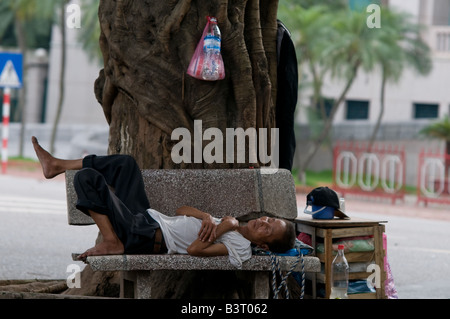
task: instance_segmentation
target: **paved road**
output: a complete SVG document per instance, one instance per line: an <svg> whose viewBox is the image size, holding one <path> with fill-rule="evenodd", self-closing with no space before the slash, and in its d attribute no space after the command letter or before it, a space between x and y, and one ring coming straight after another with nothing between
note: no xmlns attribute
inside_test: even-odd
<svg viewBox="0 0 450 319"><path fill-rule="evenodd" d="M403 203L398 201L394 206L389 202L370 200L365 201L357 198L346 198L346 209L349 216L364 218L374 220L387 221L385 228L387 236L387 254L399 299L450 299L450 208L440 205L430 206L426 208L421 205L417 205L415 197L408 196ZM297 196L297 202L302 204L301 211L304 207L305 199L303 195Z"/></svg>
<svg viewBox="0 0 450 319"><path fill-rule="evenodd" d="M0 279L63 279L68 277L67 267L74 263L83 268L84 264L80 262L72 262L71 252L80 252L92 246L97 236L96 226L83 226L77 227L67 225L65 185L63 179L49 180L0 174ZM346 199L347 213L351 216L374 219L387 220L386 231L388 238L388 255L399 299L410 298L416 299L429 298L450 298L450 215L450 211L445 208L429 209L420 208L411 203L394 205ZM304 197L298 196L299 210L304 208Z"/></svg>
<svg viewBox="0 0 450 319"><path fill-rule="evenodd" d="M352 216L364 218L387 220L386 231L388 243L387 253L399 299L450 299L450 222L437 220L396 216L359 212L351 212Z"/></svg>
<svg viewBox="0 0 450 319"><path fill-rule="evenodd" d="M84 264L80 262L73 262L71 258L71 252L82 252L94 244L97 234L95 226L74 227L67 224L66 202L64 180L51 181L39 180L32 178L14 177L6 175L0 175L0 280L5 279L63 279L70 275L66 268L71 264L76 264L83 270Z"/></svg>

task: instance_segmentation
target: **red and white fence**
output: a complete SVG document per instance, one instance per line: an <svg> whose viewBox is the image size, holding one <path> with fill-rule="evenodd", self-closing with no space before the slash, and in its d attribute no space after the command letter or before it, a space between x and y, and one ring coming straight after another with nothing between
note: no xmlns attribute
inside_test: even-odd
<svg viewBox="0 0 450 319"><path fill-rule="evenodd" d="M426 204L430 202L441 203L450 203L450 155L428 151L422 151L419 155L418 175L417 196L418 203L423 202Z"/></svg>
<svg viewBox="0 0 450 319"><path fill-rule="evenodd" d="M375 145L369 149L368 143L351 143L339 142L334 148L333 180L335 190L339 192L344 196L348 193L370 196L382 197L391 199L393 203L398 199L403 200L405 187L405 152L404 147L379 145Z"/></svg>

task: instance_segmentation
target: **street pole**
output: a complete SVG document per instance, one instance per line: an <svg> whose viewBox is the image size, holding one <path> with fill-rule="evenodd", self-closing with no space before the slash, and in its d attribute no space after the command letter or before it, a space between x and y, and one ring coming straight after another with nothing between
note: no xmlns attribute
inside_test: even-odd
<svg viewBox="0 0 450 319"><path fill-rule="evenodd" d="M5 86L3 96L3 109L2 142L2 149L1 153L2 169L2 174L6 174L7 167L8 161L8 143L9 133L10 111L10 99L11 89Z"/></svg>

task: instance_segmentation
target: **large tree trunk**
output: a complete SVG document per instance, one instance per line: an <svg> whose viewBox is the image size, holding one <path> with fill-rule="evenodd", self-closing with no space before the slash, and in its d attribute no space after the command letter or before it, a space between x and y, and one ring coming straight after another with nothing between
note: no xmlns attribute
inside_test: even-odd
<svg viewBox="0 0 450 319"><path fill-rule="evenodd" d="M139 1L119 0L115 1L101 1L99 11L101 30L100 46L104 57L104 67L96 83L96 96L101 104L110 127L109 153L123 153L133 155L142 168L195 168L248 167L250 163L221 163L174 164L170 155L173 146L178 142L171 139L172 130L181 127L187 128L194 137L194 120L201 120L203 131L210 127L219 128L225 135L225 128L275 128L276 59L277 1L223 1L216 0L192 1L188 0L172 1ZM210 82L195 79L186 74L187 67L202 34L208 15L217 17L222 36L222 54L226 70L226 78L220 81Z"/></svg>
<svg viewBox="0 0 450 319"><path fill-rule="evenodd" d="M175 164L171 157L172 147L179 142L171 139L172 130L180 127L187 128L194 137L194 120L201 120L203 131L209 128L219 128L225 137L225 128L266 128L268 133L275 127L276 73L277 62L276 53L277 15L278 1L238 0L175 0L161 1L101 0L99 10L101 30L100 44L104 59L104 65L95 84L95 93L110 126L109 154L131 154L142 168L164 169L173 168L228 168L259 167L260 163L249 162L249 153L245 163L227 163L224 157L223 163L187 163ZM154 288L155 298L218 296L217 286L224 284L216 278L225 278L226 283L238 283L232 287L227 286L222 296L236 296L243 289L231 273L217 275L210 272L190 272L177 274L159 274L154 279L155 287L170 287L159 291ZM222 54L226 71L225 80L208 82L195 79L186 74L189 63L205 27L207 16L216 16L222 36ZM91 274L87 272L81 276L83 281L89 282ZM104 282L110 282L110 276L106 273ZM194 283L202 283L201 289L193 288L199 286Z"/></svg>

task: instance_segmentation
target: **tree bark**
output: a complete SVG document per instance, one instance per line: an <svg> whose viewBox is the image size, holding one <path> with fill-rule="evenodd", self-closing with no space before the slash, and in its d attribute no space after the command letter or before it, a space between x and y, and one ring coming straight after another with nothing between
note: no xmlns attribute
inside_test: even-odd
<svg viewBox="0 0 450 319"><path fill-rule="evenodd" d="M101 29L100 45L104 58L104 65L96 84L96 96L102 107L110 127L109 153L114 154L118 153L129 154L135 157L142 168L221 168L259 166L251 163L225 163L189 163L175 164L170 157L172 147L178 142L171 139L172 130L181 127L187 128L193 137L194 120L202 120L202 129L219 128L224 134L226 128L275 128L276 66L276 41L278 1L238 0L191 1L187 0L161 2L156 0L142 1L118 0L119 1L100 1L99 14ZM197 80L186 74L187 67L203 32L207 16L216 16L222 35L222 56L225 64L226 76L224 80L213 82Z"/></svg>
<svg viewBox="0 0 450 319"><path fill-rule="evenodd" d="M387 79L386 72L383 67L382 74L382 79L380 93L380 110L378 115L376 124L369 141L368 152L371 152L373 145L375 142L382 120L384 114L385 106L385 96Z"/></svg>

